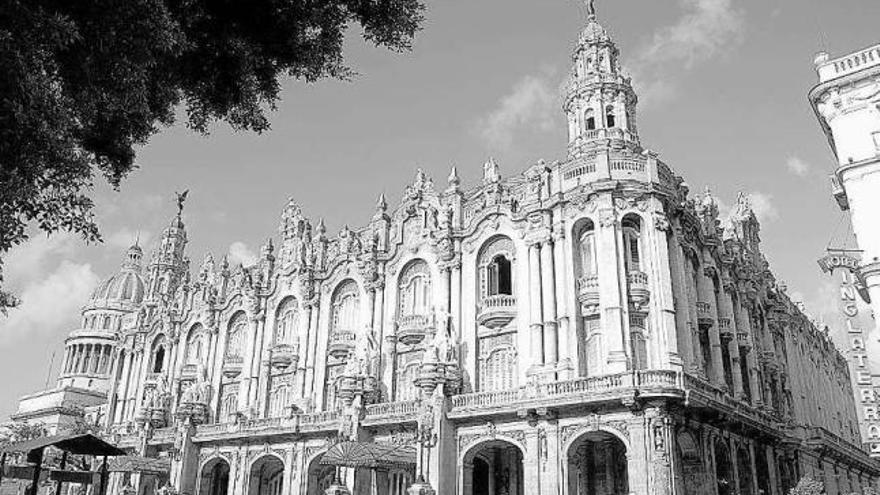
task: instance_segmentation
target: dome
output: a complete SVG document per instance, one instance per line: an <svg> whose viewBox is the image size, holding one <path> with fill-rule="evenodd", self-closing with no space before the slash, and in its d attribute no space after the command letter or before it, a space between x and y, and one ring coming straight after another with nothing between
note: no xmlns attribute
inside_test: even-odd
<svg viewBox="0 0 880 495"><path fill-rule="evenodd" d="M104 305L108 303L131 304L139 304L143 301L145 293L145 283L140 271L140 262L143 253L139 246L133 245L128 251L120 271L102 282L95 290L91 298L92 305Z"/></svg>

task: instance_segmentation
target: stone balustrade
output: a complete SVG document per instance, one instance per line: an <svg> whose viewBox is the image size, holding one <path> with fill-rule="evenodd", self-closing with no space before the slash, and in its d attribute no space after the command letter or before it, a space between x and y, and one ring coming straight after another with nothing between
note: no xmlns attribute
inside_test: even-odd
<svg viewBox="0 0 880 495"><path fill-rule="evenodd" d="M163 428L159 428L154 430L151 437L150 442L152 444L170 444L174 442L176 431L176 427L167 427Z"/></svg>
<svg viewBox="0 0 880 495"><path fill-rule="evenodd" d="M411 400L407 401L390 402L374 404L366 406L364 425L372 425L388 423L413 422L417 420L420 404L420 400Z"/></svg>
<svg viewBox="0 0 880 495"><path fill-rule="evenodd" d="M349 354L354 348L356 340L356 332L349 330L335 330L330 336L328 344L328 352L337 359L342 358Z"/></svg>
<svg viewBox="0 0 880 495"><path fill-rule="evenodd" d="M641 308L647 304L650 298L650 291L648 287L648 275L639 271L631 271L627 273L627 280L629 292L629 299L633 306L637 309Z"/></svg>
<svg viewBox="0 0 880 495"><path fill-rule="evenodd" d="M880 65L880 45L876 45L861 51L832 60L819 60L817 66L818 73L822 82L846 76L860 71L870 67Z"/></svg>
<svg viewBox="0 0 880 495"><path fill-rule="evenodd" d="M243 357L235 355L229 355L224 357L223 366L222 370L224 375L230 378L236 377L241 373L243 365Z"/></svg>
<svg viewBox="0 0 880 495"><path fill-rule="evenodd" d="M482 299L477 317L478 323L489 328L495 328L506 325L516 316L517 304L516 296L511 295L499 294L487 296Z"/></svg>
<svg viewBox="0 0 880 495"><path fill-rule="evenodd" d="M683 384L680 372L668 370L651 370L630 372L539 384L532 384L507 390L480 392L453 396L450 417L465 417L469 416L519 410L534 407L555 407L578 406L589 403L620 399L646 394L660 396L683 397Z"/></svg>
<svg viewBox="0 0 880 495"><path fill-rule="evenodd" d="M282 433L287 434L314 431L332 431L337 427L339 419L339 413L335 411L319 412L280 417L256 418L241 421L199 425L196 431L196 441L203 441L215 440L219 438L231 438L273 435Z"/></svg>
<svg viewBox="0 0 880 495"><path fill-rule="evenodd" d="M400 342L407 345L417 344L425 340L425 338L434 334L434 329L433 318L428 315L423 315L418 314L414 315L409 315L401 316L398 320L398 324L397 335Z"/></svg>
<svg viewBox="0 0 880 495"><path fill-rule="evenodd" d="M600 297L598 277L594 275L578 277L577 282L578 300L582 308L582 312L585 316L595 314L599 308Z"/></svg>
<svg viewBox="0 0 880 495"><path fill-rule="evenodd" d="M698 322L700 326L709 327L715 323L714 319L714 315L712 313L712 307L710 303L702 301L697 301L696 306L698 318Z"/></svg>

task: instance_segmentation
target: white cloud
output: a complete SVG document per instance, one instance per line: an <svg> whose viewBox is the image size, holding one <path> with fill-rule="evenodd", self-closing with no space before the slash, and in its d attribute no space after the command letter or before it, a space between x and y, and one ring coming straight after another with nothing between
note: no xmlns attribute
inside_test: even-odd
<svg viewBox="0 0 880 495"><path fill-rule="evenodd" d="M81 240L71 233L59 232L50 236L40 233L32 236L25 242L11 249L5 257L3 266L5 281L13 288L43 275L47 265L54 257L71 255L78 246L82 244Z"/></svg>
<svg viewBox="0 0 880 495"><path fill-rule="evenodd" d="M759 221L763 224L779 219L779 213L772 195L760 192L752 192L748 194L751 204L752 209Z"/></svg>
<svg viewBox="0 0 880 495"><path fill-rule="evenodd" d="M689 70L701 63L715 58L740 44L744 40L745 24L744 12L737 5L735 0L679 0L683 10L682 16L673 24L659 29L637 54L631 67L634 74L634 83L639 86L640 99L649 105L669 100L675 95L682 68Z"/></svg>
<svg viewBox="0 0 880 495"><path fill-rule="evenodd" d="M546 131L553 128L556 118L556 95L555 86L550 81L552 74L546 73L541 75L529 75L517 82L509 94L501 99L496 109L478 122L478 133L487 143L491 148L498 149L508 147L512 144L517 133L527 130L535 130Z"/></svg>
<svg viewBox="0 0 880 495"><path fill-rule="evenodd" d="M0 345L37 333L48 335L60 332L68 333L78 320L81 306L86 303L100 279L89 264L77 264L67 260L82 244L82 240L72 234L63 232L48 236L37 234L24 243L12 249L6 257L4 266L6 279L4 283L21 301L20 306L8 310L8 314L0 317Z"/></svg>
<svg viewBox="0 0 880 495"><path fill-rule="evenodd" d="M232 265L240 264L244 266L249 266L257 262L257 257L254 251L249 248L245 243L238 241L230 244L228 262Z"/></svg>
<svg viewBox="0 0 880 495"><path fill-rule="evenodd" d="M798 176L802 177L808 174L812 167L806 162L800 158L792 155L788 157L785 164L787 169L792 173Z"/></svg>

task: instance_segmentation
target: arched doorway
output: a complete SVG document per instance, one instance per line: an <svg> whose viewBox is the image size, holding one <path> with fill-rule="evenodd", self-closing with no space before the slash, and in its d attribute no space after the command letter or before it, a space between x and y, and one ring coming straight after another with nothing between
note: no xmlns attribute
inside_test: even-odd
<svg viewBox="0 0 880 495"><path fill-rule="evenodd" d="M216 458L207 462L202 468L200 478L199 495L227 495L229 486L229 480L230 466L223 458Z"/></svg>
<svg viewBox="0 0 880 495"><path fill-rule="evenodd" d="M740 447L737 452L737 472L739 480L739 493L743 495L749 495L753 493L753 486L751 457L746 447Z"/></svg>
<svg viewBox="0 0 880 495"><path fill-rule="evenodd" d="M252 464L248 482L248 495L281 495L284 479L284 464L278 457L271 455L265 455Z"/></svg>
<svg viewBox="0 0 880 495"><path fill-rule="evenodd" d="M714 444L714 454L716 481L718 489L718 495L732 495L736 490L730 455L728 449L721 440L716 440Z"/></svg>
<svg viewBox="0 0 880 495"><path fill-rule="evenodd" d="M757 476L758 495L770 495L771 491L769 466L765 446L757 445L755 449L755 460Z"/></svg>
<svg viewBox="0 0 880 495"><path fill-rule="evenodd" d="M308 467L307 486L306 495L323 495L333 482L336 474L336 469L334 466L320 464L323 457L323 453L313 458Z"/></svg>
<svg viewBox="0 0 880 495"><path fill-rule="evenodd" d="M463 495L525 495L522 451L512 443L501 440L492 440L478 445L470 449L465 455L463 461L462 475Z"/></svg>
<svg viewBox="0 0 880 495"><path fill-rule="evenodd" d="M567 474L568 495L625 495L629 493L629 486L626 447L622 441L611 433L598 431L592 431L582 435L572 443L567 452Z"/></svg>

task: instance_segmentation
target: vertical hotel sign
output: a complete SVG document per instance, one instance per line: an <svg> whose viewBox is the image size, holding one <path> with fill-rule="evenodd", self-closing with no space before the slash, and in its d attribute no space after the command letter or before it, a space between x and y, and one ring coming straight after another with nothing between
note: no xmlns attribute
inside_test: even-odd
<svg viewBox="0 0 880 495"><path fill-rule="evenodd" d="M872 457L880 457L880 402L875 391L868 357L865 334L857 320L859 313L858 300L860 296L856 287L856 273L859 261L856 257L841 252L831 252L826 256L818 261L823 271L840 278L840 309L846 325L848 348L846 354L849 361L861 436Z"/></svg>

